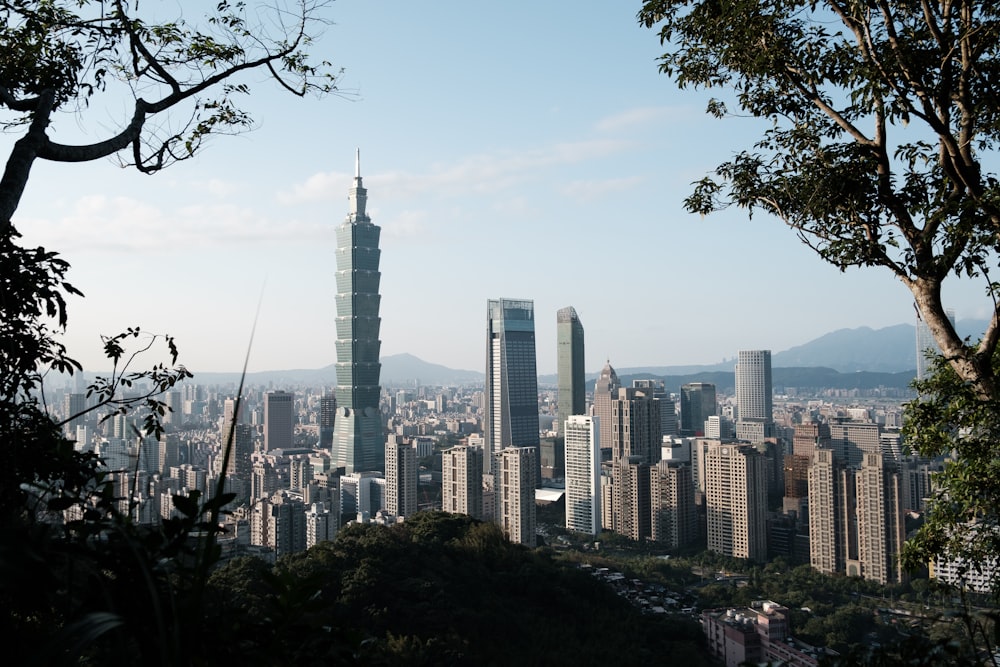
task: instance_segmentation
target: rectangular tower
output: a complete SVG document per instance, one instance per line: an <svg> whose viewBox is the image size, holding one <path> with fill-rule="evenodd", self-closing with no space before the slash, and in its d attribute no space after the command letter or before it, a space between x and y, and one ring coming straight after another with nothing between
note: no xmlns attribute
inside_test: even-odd
<svg viewBox="0 0 1000 667"><path fill-rule="evenodd" d="M599 416L571 415L564 422L565 458L565 506L567 530L583 534L596 535L601 532L601 491L600 438Z"/></svg>
<svg viewBox="0 0 1000 667"><path fill-rule="evenodd" d="M531 547L536 546L536 518L535 495L537 463L537 447L508 447L497 453L495 466L496 512L497 522L511 543L522 544Z"/></svg>
<svg viewBox="0 0 1000 667"><path fill-rule="evenodd" d="M737 439L757 442L771 436L773 415L772 404L773 398L771 356L770 350L740 350L738 354L738 360L735 370L736 397L738 410L737 431Z"/></svg>
<svg viewBox="0 0 1000 667"><path fill-rule="evenodd" d="M539 443L539 423L535 336L533 302L529 300L496 299L488 300L484 430L486 448L484 464L489 466L494 456L506 447L534 447L536 451L535 462Z"/></svg>
<svg viewBox="0 0 1000 667"><path fill-rule="evenodd" d="M586 409L584 339L584 328L574 308L566 307L557 311L557 365L558 389L556 431L561 434L566 420L572 415L583 415Z"/></svg>
<svg viewBox="0 0 1000 667"><path fill-rule="evenodd" d="M293 445L294 423L294 394L282 391L265 392L264 401L264 450L266 451L290 449Z"/></svg>
<svg viewBox="0 0 1000 667"><path fill-rule="evenodd" d="M419 468L416 450L410 441L391 434L385 444L386 488L385 510L396 517L409 517L418 510L418 492Z"/></svg>
<svg viewBox="0 0 1000 667"><path fill-rule="evenodd" d="M442 452L442 510L447 512L467 515L479 519L483 519L483 488L482 483L483 473L483 452L479 446L456 446Z"/></svg>
<svg viewBox="0 0 1000 667"><path fill-rule="evenodd" d="M362 183L358 156L353 188L349 190L350 211L345 221L337 228L336 363L336 412L331 455L335 466L344 468L347 473L384 470L384 443L382 421L379 407L380 345L379 242L380 228L372 223L365 211L367 192Z"/></svg>
<svg viewBox="0 0 1000 667"><path fill-rule="evenodd" d="M713 443L708 446L705 464L705 500L707 512L708 549L727 556L762 561L767 557L766 532L767 490L766 465L763 455L750 445L735 445L727 443Z"/></svg>
<svg viewBox="0 0 1000 667"><path fill-rule="evenodd" d="M682 385L680 395L680 405L681 415L680 436L705 436L705 424L709 416L718 415L716 389L715 384L695 382Z"/></svg>

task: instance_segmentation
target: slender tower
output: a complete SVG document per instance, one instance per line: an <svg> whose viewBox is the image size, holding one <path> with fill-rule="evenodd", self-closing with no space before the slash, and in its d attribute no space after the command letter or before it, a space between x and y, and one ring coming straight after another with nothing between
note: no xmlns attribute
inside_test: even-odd
<svg viewBox="0 0 1000 667"><path fill-rule="evenodd" d="M349 190L350 211L345 221L337 228L336 317L337 386L336 395L337 413L333 432L332 453L333 464L344 469L348 474L360 471L383 471L385 464L385 453L379 404L380 348L379 242L380 228L372 223L365 210L367 194L360 173L360 158L358 150L353 188Z"/></svg>
<svg viewBox="0 0 1000 667"><path fill-rule="evenodd" d="M584 356L584 331L581 321L573 307L566 307L557 311L557 362L558 384L557 414L556 431L562 435L566 420L571 416L585 414L586 404Z"/></svg>

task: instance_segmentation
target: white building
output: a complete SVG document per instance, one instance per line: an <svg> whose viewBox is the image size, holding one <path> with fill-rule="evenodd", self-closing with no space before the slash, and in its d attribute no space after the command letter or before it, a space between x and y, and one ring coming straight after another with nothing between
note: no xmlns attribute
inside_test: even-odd
<svg viewBox="0 0 1000 667"><path fill-rule="evenodd" d="M566 528L571 531L584 534L597 535L601 530L600 418L596 416L573 415L568 417L564 425L565 459L565 498Z"/></svg>

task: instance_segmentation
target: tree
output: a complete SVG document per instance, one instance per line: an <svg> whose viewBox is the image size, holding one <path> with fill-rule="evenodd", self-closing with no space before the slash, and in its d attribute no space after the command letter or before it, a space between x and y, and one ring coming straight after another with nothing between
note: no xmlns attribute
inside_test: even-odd
<svg viewBox="0 0 1000 667"><path fill-rule="evenodd" d="M679 85L729 92L741 112L768 122L759 140L697 183L684 204L689 211L706 214L732 205L777 216L823 259L844 271L851 267L881 267L907 285L942 354L936 379L919 387L927 393L909 411L916 451L927 456L953 454L925 524L911 553L957 555L963 541L948 538L976 525L979 537L997 532L996 462L1000 457L1000 367L995 363L1000 339L1000 283L994 274L1000 248L1000 179L988 169L1000 143L1000 8L993 3L957 0L867 0L646 0L638 14L639 23L656 30L667 49L659 68ZM941 288L949 277L981 281L991 318L979 341L962 340L947 316ZM707 110L720 118L729 114L724 100L712 99ZM1000 541L992 537L993 555Z"/></svg>
<svg viewBox="0 0 1000 667"><path fill-rule="evenodd" d="M647 0L637 16L642 25L656 29L668 52L660 58L660 70L681 86L731 91L741 112L770 123L759 140L699 182L685 203L687 210L704 214L732 205L777 216L826 261L840 268L878 266L888 270L911 290L920 313L952 368L984 399L996 399L1000 390L991 359L1000 339L1000 285L991 274L1000 244L1000 181L984 166L1000 139L1000 8L985 2L878 0L851 2L833 0ZM981 279L993 317L980 342L964 342L948 319L942 299L942 285L950 275ZM729 112L724 101L712 99L707 111L722 118Z"/></svg>
<svg viewBox="0 0 1000 667"><path fill-rule="evenodd" d="M259 22L249 22L246 3L220 0L199 26L182 18L160 21L127 0L96 0L33 2L26 0L5 0L1 5L0 44L4 44L4 56L0 60L0 107L9 112L2 126L22 132L9 155L0 184L0 234L6 235L35 160L86 162L131 151L121 162L151 174L177 161L191 158L209 135L250 128L253 118L237 104L237 98L251 90L238 76L251 71L265 71L285 90L301 97L311 92L324 93L335 90L335 78L328 63L311 64L306 51L321 17L322 0L296 0L272 8ZM130 98L131 113L106 139L85 145L67 145L52 140L48 133L62 112L83 117L96 106L100 94Z"/></svg>

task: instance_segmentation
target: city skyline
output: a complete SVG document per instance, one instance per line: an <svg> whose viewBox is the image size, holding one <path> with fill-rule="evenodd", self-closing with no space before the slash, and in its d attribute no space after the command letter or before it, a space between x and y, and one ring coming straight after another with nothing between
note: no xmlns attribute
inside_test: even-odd
<svg viewBox="0 0 1000 667"><path fill-rule="evenodd" d="M909 291L883 271L839 270L824 263L776 220L730 211L701 220L682 209L692 182L748 144L760 127L747 118L718 121L703 113L707 96L677 90L656 68L662 49L655 34L638 26L632 9L610 3L572 14L557 6L510 6L488 16L495 31L469 29L487 16L460 4L340 1L327 9L331 26L315 41L315 54L345 68L341 96L293 101L255 80L247 104L259 128L241 137L216 137L202 154L153 178L123 170L111 161L81 165L37 163L14 221L26 242L60 252L71 265L69 280L87 295L69 299L68 351L90 371L106 370L99 339L133 326L175 336L184 362L194 373L237 370L242 367L258 301L262 303L248 370L320 368L336 361L327 339L333 324L328 286L331 220L352 177L345 160L359 144L366 152L366 181L380 193L374 213L383 228L383 354L411 353L427 361L464 369L480 368L480 303L492 294L520 294L536 303L539 370L555 373L555 311L571 302L587 325L587 370L594 371L609 357L617 367L717 362L743 347L780 350L838 328L913 322ZM622 292L614 280L598 280L597 267L652 266L662 288L657 297ZM980 284L944 291L959 319L983 317ZM59 138L97 140L99 127L68 121L58 126ZM753 321L756 327L703 326L722 305L733 321ZM764 308L780 311L810 306L810 317L758 317ZM114 119L119 105L94 98L99 113ZM692 275L700 276L698 290L681 289ZM748 270L747 256L768 257ZM518 270L483 271L485 264Z"/></svg>

